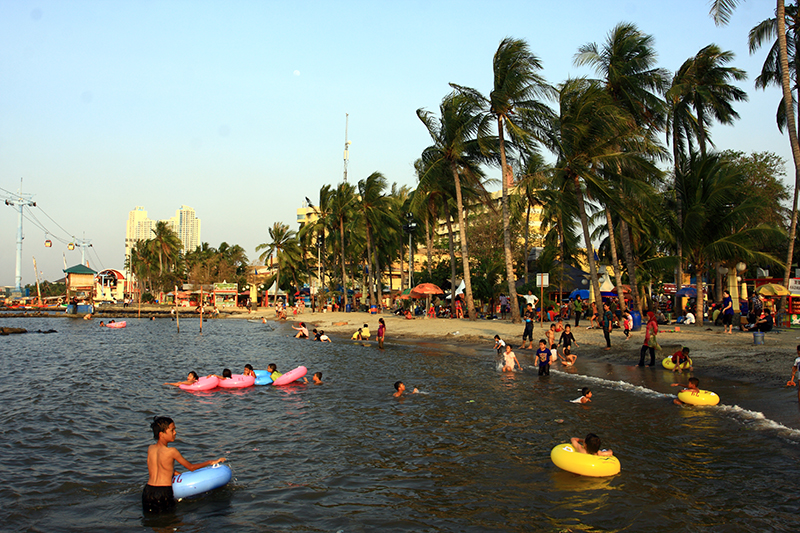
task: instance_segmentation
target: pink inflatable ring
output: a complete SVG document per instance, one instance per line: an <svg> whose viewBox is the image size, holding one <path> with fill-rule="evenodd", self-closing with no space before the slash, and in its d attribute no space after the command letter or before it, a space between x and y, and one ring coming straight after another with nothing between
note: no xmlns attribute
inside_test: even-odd
<svg viewBox="0 0 800 533"><path fill-rule="evenodd" d="M220 379L217 386L224 388L244 388L253 386L255 381L255 376L246 376L239 374L233 374L231 378L225 379Z"/></svg>
<svg viewBox="0 0 800 533"><path fill-rule="evenodd" d="M206 391L217 387L220 380L215 376L207 376L199 379L194 383L190 385L183 384L178 386L180 389L190 391Z"/></svg>

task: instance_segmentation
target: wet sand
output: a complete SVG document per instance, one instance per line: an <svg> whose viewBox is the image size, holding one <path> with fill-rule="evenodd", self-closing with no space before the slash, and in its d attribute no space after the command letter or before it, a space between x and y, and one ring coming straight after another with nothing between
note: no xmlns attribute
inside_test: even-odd
<svg viewBox="0 0 800 533"><path fill-rule="evenodd" d="M660 325L659 341L664 350L656 353L656 366L661 369L661 359L688 345L694 365L694 374L751 381L778 387L785 386L791 374L791 367L796 356L796 347L800 342L800 329L778 329L766 334L764 345L754 345L753 333L735 331L731 334L724 334L722 326L712 326L707 323L703 326ZM467 345L488 357L493 355L494 334L498 334L508 343L512 344L519 355L526 355L529 350L519 350L522 340L523 324L512 324L510 320L433 319L421 318L410 320L390 314L373 315L366 313L312 313L307 311L296 316L291 315L285 322L294 323L304 321L311 328L323 329L334 340L349 340L351 335L365 323L369 325L373 341L377 331L379 317L384 318L387 328L386 343L398 339L409 341L432 341L452 345ZM614 330L611 335L612 349L606 352L603 332L598 329L587 329L588 320L572 330L579 346L574 351L578 356L578 368L582 357L618 364L637 365L644 336L644 329L632 332L630 340L626 340L622 330ZM271 321L276 319L274 309L263 309L253 313L236 313L227 315L232 318L266 318ZM551 324L545 321L543 327L537 322L534 328L534 341L544 337L544 332ZM649 363L649 352L644 363Z"/></svg>

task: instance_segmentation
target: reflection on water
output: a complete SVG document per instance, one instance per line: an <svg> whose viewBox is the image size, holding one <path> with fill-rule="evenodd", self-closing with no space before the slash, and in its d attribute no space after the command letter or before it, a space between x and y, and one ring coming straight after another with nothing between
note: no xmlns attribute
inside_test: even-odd
<svg viewBox="0 0 800 533"><path fill-rule="evenodd" d="M549 377L537 376L535 367L514 373L498 373L492 349L479 359L429 344L422 346L389 344L383 352L371 344L342 341L324 345L287 337L282 327L244 321L208 321L201 335L188 320L178 334L172 321L129 320L127 329L106 330L81 320L8 318L4 326L59 330L57 334L11 336L3 339L2 371L7 379L0 383L4 483L0 487L0 523L11 530L126 530L143 527L159 531L251 530L332 531L795 531L798 473L797 405L790 404L782 411L774 395L739 384L705 381L724 398L719 408L674 407L671 373L580 360L577 369L554 369ZM177 448L193 462L226 455L235 473L232 484L205 497L181 502L173 515L142 517L140 491L147 478L145 459L152 415L172 415L178 428ZM183 378L189 370L218 374L225 366L239 372L247 362L260 369L273 362L284 372L301 364L324 374L325 384L187 393L160 383ZM557 469L548 458L553 445L595 431L622 461L621 475L603 479L579 477ZM392 384L399 379L423 392L394 400ZM568 403L584 385L594 390L593 402L584 406ZM767 417L753 406L773 405ZM747 405L734 407L733 397Z"/></svg>

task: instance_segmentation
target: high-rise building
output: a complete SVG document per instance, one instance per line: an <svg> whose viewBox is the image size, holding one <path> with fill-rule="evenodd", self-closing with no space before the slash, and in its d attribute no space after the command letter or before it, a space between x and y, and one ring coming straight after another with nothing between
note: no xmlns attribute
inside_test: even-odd
<svg viewBox="0 0 800 533"><path fill-rule="evenodd" d="M194 251L200 243L200 219L196 217L195 209L187 206L183 205L176 212L176 216L167 221L178 236L183 246L183 252Z"/></svg>
<svg viewBox="0 0 800 533"><path fill-rule="evenodd" d="M184 253L195 250L200 242L200 219L196 217L195 209L183 205L176 212L176 216L163 221L174 231L181 241ZM125 246L126 261L130 259L131 251L138 241L151 239L156 225L156 221L149 219L145 207L137 206L130 212L127 224Z"/></svg>
<svg viewBox="0 0 800 533"><path fill-rule="evenodd" d="M142 206L138 206L129 212L129 217L126 228L125 251L126 264L129 260L131 255L131 251L139 240L145 240L152 237L152 231L155 226L155 221L148 218L147 212Z"/></svg>

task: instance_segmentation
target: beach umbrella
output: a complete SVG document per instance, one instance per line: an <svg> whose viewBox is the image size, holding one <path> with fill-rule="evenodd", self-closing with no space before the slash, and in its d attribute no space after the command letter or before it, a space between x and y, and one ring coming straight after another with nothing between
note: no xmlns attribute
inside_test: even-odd
<svg viewBox="0 0 800 533"><path fill-rule="evenodd" d="M676 295L679 297L695 297L697 296L697 292L696 288L692 287L684 287L677 291Z"/></svg>
<svg viewBox="0 0 800 533"><path fill-rule="evenodd" d="M575 289L570 293L569 298L572 299L576 299L578 295L579 296L584 300L588 300L590 297L590 291L586 289Z"/></svg>
<svg viewBox="0 0 800 533"><path fill-rule="evenodd" d="M769 283L758 287L757 292L765 296L789 296L789 291L784 286L777 284Z"/></svg>
<svg viewBox="0 0 800 533"><path fill-rule="evenodd" d="M434 284L430 283L423 283L418 285L412 289L412 297L420 297L428 295L443 294L443 290Z"/></svg>

